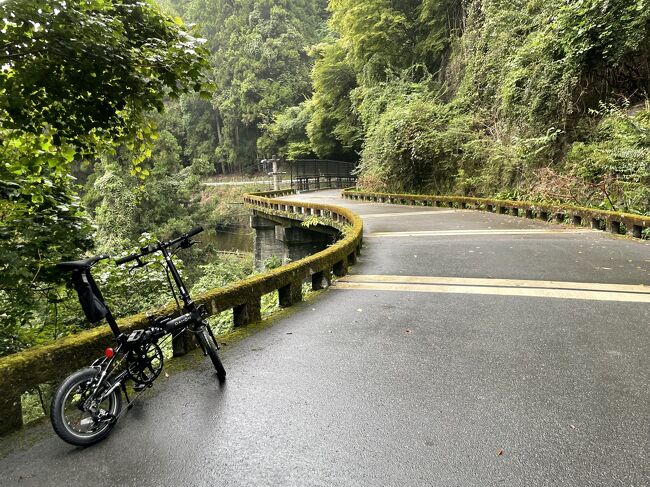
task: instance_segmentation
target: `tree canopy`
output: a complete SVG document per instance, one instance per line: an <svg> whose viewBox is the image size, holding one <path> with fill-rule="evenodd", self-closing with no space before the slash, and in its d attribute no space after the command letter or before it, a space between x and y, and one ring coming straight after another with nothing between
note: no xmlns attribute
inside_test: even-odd
<svg viewBox="0 0 650 487"><path fill-rule="evenodd" d="M142 115L152 109L162 110L164 99L192 90L199 90L205 74L202 41L183 28L181 20L164 16L153 3L130 0L56 0L49 2L19 0L0 3L0 15L3 19L2 38L0 45L0 110L3 128L37 135L46 131L52 134L54 146L69 144L93 150L99 140L113 141L135 136L142 130Z"/></svg>
<svg viewBox="0 0 650 487"><path fill-rule="evenodd" d="M287 110L267 127L278 151L286 153L293 147L311 148L319 157L343 157L360 160L360 184L373 190L450 191L489 196L499 194L512 198L570 199L576 203L637 212L650 212L650 148L644 135L650 106L650 9L647 0L586 1L443 0L329 0L329 33L313 51L312 98ZM304 127L302 138L286 118L299 113Z"/></svg>
<svg viewBox="0 0 650 487"><path fill-rule="evenodd" d="M0 266L3 276L0 286L0 301L14 310L3 315L3 327L22 326L29 317L38 293L47 293L48 283L57 280L52 263L67 257L75 257L92 246L93 229L78 195L71 172L74 161L93 164L101 154L111 154L122 146L134 152L129 172L145 174L138 164L150 155L149 143L156 137L148 113L163 108L165 99L201 89L205 80L206 54L201 40L184 27L181 20L164 15L153 2L132 0L72 0L44 2L35 0L10 0L0 3L0 205Z"/></svg>

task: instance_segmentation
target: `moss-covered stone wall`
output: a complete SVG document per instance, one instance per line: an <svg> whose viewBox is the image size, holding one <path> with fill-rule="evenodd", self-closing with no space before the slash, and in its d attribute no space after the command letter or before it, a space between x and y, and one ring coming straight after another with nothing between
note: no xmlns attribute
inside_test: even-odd
<svg viewBox="0 0 650 487"><path fill-rule="evenodd" d="M342 191L342 196L348 199L365 200L386 203L425 206L443 206L481 210L531 218L538 218L580 226L589 226L597 229L606 230L614 234L623 234L638 238L646 238L647 234L643 229L650 229L650 216L646 216L602 210L563 204L548 204L533 202L503 200L458 196L421 195L381 193L359 191L353 188L349 188Z"/></svg>
<svg viewBox="0 0 650 487"><path fill-rule="evenodd" d="M245 195L244 199L247 206L260 214L273 214L287 218L304 221L308 218L315 218L318 224L329 225L341 232L342 238L333 245L322 251L302 259L224 287L211 290L194 297L195 302L206 305L210 313L214 314L246 304L257 302L262 295L278 290L292 283L299 282L315 274L322 273L329 275L334 267L343 263L346 268L349 255L359 252L362 242L363 224L361 218L349 210L334 206L274 199L276 197L294 193L290 189L270 192ZM61 379L74 370L88 365L103 353L104 348L112 343L113 336L108 326L104 325L78 334L69 336L48 344L34 347L0 359L0 433L11 431L17 422L11 417L22 394L40 384ZM117 321L121 330L128 332L149 325L144 313ZM173 307L158 311L160 314L174 312Z"/></svg>

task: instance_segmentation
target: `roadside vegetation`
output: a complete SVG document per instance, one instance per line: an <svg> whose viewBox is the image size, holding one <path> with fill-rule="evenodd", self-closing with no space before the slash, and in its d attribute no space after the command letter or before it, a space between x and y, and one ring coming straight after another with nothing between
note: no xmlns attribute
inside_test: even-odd
<svg viewBox="0 0 650 487"><path fill-rule="evenodd" d="M450 193L478 196L565 202L600 208L647 214L650 210L650 6L646 0L585 1L418 0L331 0L328 5L328 35L313 49L312 97L278 115L265 136L274 140L274 150L289 156L307 147L322 158L347 158L360 161L359 175L361 188L380 191Z"/></svg>
<svg viewBox="0 0 650 487"><path fill-rule="evenodd" d="M0 124L0 235L0 267L4 275L0 285L0 357L92 326L85 322L74 292L54 266L55 262L104 253L118 258L157 238L169 238L200 223L212 234L216 227L239 223L244 212L240 197L243 192L266 187L258 185L214 188L204 186L202 182L218 174L256 170L256 157L236 144L241 129L241 147L256 143L244 134L249 126L257 128L258 118L238 126L241 109L234 115L212 99L226 93L216 89L216 70L217 32L207 39L177 16L163 13L155 3L124 0L84 0L41 2L34 0L10 0L0 4ZM172 299L164 290L166 278L161 266L154 264L132 274L107 262L97 265L95 275L117 317L159 307ZM221 286L254 273L252 255L222 255L209 243L182 253L182 272L192 290ZM275 83L293 97L277 103L292 104L310 85L306 76L303 90L286 84L288 78ZM295 63L309 74L305 55ZM214 22L227 22L228 11ZM274 38L267 24L265 36ZM246 115L259 111L248 106Z"/></svg>

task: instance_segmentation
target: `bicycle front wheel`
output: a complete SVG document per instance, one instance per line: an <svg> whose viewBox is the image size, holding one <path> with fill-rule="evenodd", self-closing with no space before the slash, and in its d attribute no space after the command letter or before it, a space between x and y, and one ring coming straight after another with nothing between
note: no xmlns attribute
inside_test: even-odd
<svg viewBox="0 0 650 487"><path fill-rule="evenodd" d="M202 326L200 330L198 331L197 336L202 348L207 355L209 355L217 374L217 376L220 382L225 381L226 375L226 371L222 363L218 354L217 346L207 326Z"/></svg>
<svg viewBox="0 0 650 487"><path fill-rule="evenodd" d="M100 402L93 397L94 386L97 375L101 372L93 368L87 368L78 371L69 376L59 387L53 397L51 408L51 421L54 429L58 436L66 442L76 446L86 446L96 443L109 435L121 410L122 399L119 389L115 389L111 392ZM113 384L106 380L94 396L101 396L102 392Z"/></svg>

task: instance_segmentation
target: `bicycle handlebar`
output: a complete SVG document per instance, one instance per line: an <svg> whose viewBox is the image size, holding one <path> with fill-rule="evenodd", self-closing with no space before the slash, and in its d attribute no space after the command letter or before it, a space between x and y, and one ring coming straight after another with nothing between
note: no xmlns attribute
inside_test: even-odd
<svg viewBox="0 0 650 487"><path fill-rule="evenodd" d="M198 234L199 233L203 232L203 227L199 225L195 227L185 234L186 239L187 238L192 237Z"/></svg>
<svg viewBox="0 0 650 487"><path fill-rule="evenodd" d="M132 254L116 260L116 265L121 265L160 250L176 244L184 240L191 238L204 230L202 226L196 226L188 232L175 239L165 242L161 242L155 245L150 245L142 248L140 253Z"/></svg>
<svg viewBox="0 0 650 487"><path fill-rule="evenodd" d="M116 265L121 265L136 259L136 258L140 257L140 254L132 254L130 255L116 260Z"/></svg>

